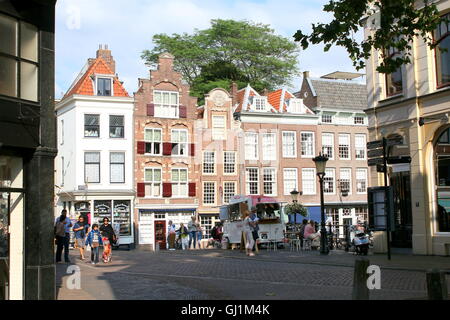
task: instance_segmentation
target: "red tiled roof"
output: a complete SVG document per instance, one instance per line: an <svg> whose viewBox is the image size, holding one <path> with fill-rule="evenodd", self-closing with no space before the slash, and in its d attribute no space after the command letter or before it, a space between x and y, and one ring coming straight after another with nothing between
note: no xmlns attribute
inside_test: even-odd
<svg viewBox="0 0 450 320"><path fill-rule="evenodd" d="M280 89L269 93L267 99L268 97L268 102L278 111L280 111L280 101L283 90L284 89Z"/></svg>
<svg viewBox="0 0 450 320"><path fill-rule="evenodd" d="M93 86L91 76L95 74L110 75L115 75L102 58L97 58L93 62L75 85L66 94L63 99L74 94L83 95L88 95L93 96L95 95ZM129 97L127 92L120 81L119 81L118 77L114 76L113 81L113 96L118 97Z"/></svg>
<svg viewBox="0 0 450 320"><path fill-rule="evenodd" d="M237 92L236 99L238 103L238 105L235 111L236 112L241 112L244 108L244 112L248 110L248 105L243 107L244 100L246 91L247 91L248 87L242 89ZM249 93L249 97L253 96L257 96L258 95L250 86Z"/></svg>

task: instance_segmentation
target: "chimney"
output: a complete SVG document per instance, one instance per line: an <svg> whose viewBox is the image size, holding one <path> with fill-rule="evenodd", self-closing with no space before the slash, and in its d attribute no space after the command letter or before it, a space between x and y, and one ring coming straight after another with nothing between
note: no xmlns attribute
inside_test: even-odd
<svg viewBox="0 0 450 320"><path fill-rule="evenodd" d="M108 45L105 45L103 49L102 45L99 45L99 48L96 53L96 58L102 58L107 64L111 70L113 74L116 74L115 61L112 55L111 54L111 50L108 49Z"/></svg>
<svg viewBox="0 0 450 320"><path fill-rule="evenodd" d="M303 72L303 76L306 80L306 78L309 78L309 71L305 71Z"/></svg>
<svg viewBox="0 0 450 320"><path fill-rule="evenodd" d="M169 53L163 53L159 55L158 67L158 71L159 70L163 72L173 72L174 56Z"/></svg>
<svg viewBox="0 0 450 320"><path fill-rule="evenodd" d="M238 88L236 82L232 82L231 87L231 91L232 103L233 107L237 102L237 94Z"/></svg>

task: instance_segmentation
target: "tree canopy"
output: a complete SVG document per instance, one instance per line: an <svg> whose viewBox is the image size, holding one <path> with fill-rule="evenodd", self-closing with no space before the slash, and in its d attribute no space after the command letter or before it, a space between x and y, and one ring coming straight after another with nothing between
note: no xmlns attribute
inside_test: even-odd
<svg viewBox="0 0 450 320"><path fill-rule="evenodd" d="M297 72L298 45L292 41L275 33L268 25L246 21L242 21L215 19L211 21L210 28L203 30L196 30L191 34L157 34L153 36L154 48L143 52L142 57L149 66L156 63L160 54L164 52L169 52L175 56L174 69L180 72L191 87L191 94L202 99L205 93L216 87L228 89L233 81L242 87L249 83L257 90L270 89L289 84L292 78Z"/></svg>
<svg viewBox="0 0 450 320"><path fill-rule="evenodd" d="M299 29L294 37L296 41L300 42L303 49L307 49L310 44L317 44L321 43L325 45L324 51L328 51L333 45L344 47L347 51L356 69L359 70L365 67L365 62L370 56L373 48L381 54L382 63L378 66L377 71L384 73L389 73L394 71L400 66L411 62L411 50L412 40L416 37L422 37L429 46L434 48L436 44L430 36L439 24L441 20L435 4L428 0L332 0L324 6L324 11L334 14L331 22L313 24L311 34L305 34ZM374 27L377 31L362 41L357 41L354 36L363 25L365 17L378 16L378 21ZM393 51L400 52L403 54L394 56L387 53Z"/></svg>

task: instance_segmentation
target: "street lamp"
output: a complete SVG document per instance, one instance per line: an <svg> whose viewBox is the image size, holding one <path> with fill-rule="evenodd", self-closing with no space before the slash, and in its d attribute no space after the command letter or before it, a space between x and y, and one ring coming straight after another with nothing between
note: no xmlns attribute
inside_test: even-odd
<svg viewBox="0 0 450 320"><path fill-rule="evenodd" d="M325 222L325 214L324 201L323 180L325 175L325 171L326 165L328 158L320 153L319 155L312 160L315 162L317 175L319 177L320 187L321 212L321 246L320 253L324 255L329 254L329 249L327 245L326 233Z"/></svg>
<svg viewBox="0 0 450 320"><path fill-rule="evenodd" d="M301 193L303 192L298 192L295 188L289 193L291 194L293 203L297 203L298 201L298 196L303 194ZM296 222L296 217L297 213L294 213L294 221L295 227L297 223Z"/></svg>

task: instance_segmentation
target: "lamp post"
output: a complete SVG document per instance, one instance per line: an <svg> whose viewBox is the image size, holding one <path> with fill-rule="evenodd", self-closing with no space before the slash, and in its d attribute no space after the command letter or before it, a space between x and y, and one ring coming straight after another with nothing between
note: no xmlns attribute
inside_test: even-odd
<svg viewBox="0 0 450 320"><path fill-rule="evenodd" d="M298 196L303 194L301 193L303 192L299 192L295 189L290 192L290 195L291 193L293 203L297 203L298 201ZM297 223L296 222L296 213L294 213L294 221L295 227Z"/></svg>
<svg viewBox="0 0 450 320"><path fill-rule="evenodd" d="M328 158L320 153L319 155L312 160L315 162L317 175L319 177L320 189L321 212L321 247L320 252L323 256L329 254L329 249L327 245L326 231L325 224L325 215L324 200L323 181L325 174L326 163L328 160Z"/></svg>

